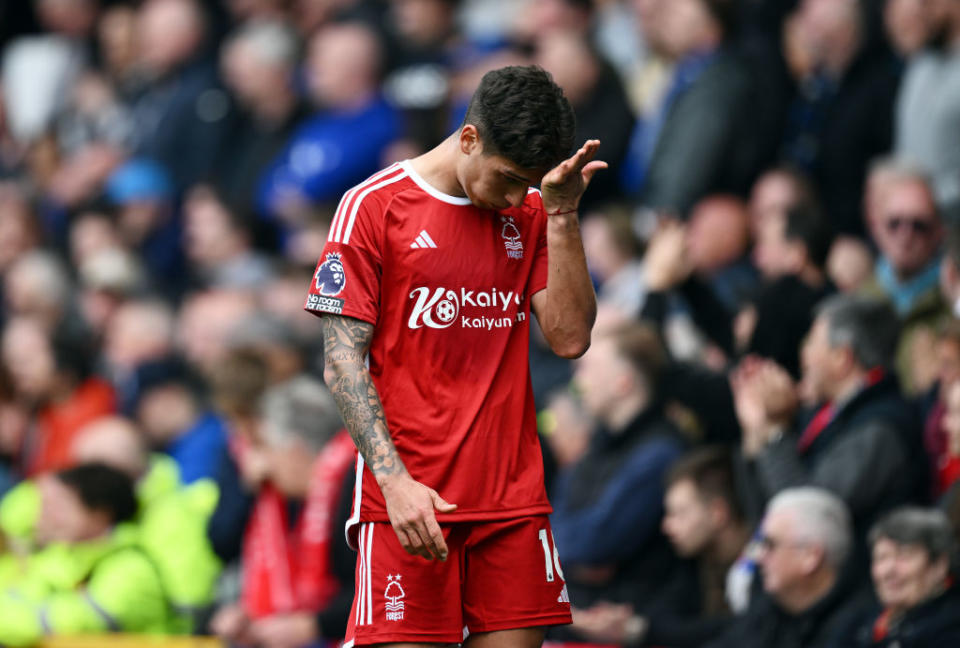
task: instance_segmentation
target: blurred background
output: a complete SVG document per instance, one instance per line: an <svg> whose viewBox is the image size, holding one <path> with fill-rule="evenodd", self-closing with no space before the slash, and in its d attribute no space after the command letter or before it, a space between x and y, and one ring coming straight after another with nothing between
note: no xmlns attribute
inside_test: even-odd
<svg viewBox="0 0 960 648"><path fill-rule="evenodd" d="M905 610L945 595L960 620L948 577L927 579L923 597L898 607L869 571L884 540L914 546L913 535L867 534L896 505L910 504L960 527L960 0L9 0L0 4L0 591L0 644L17 646L92 633L217 636L226 646L337 646L352 600L354 559L339 530L350 513L354 455L322 377L320 326L301 306L342 192L384 166L429 150L456 129L483 72L508 64L538 64L551 73L576 110L578 142L597 137L610 168L596 177L581 205L581 232L600 307L592 350L574 363L553 357L534 330L530 358L556 536L577 620L551 641L694 647L742 626L762 601L796 613L776 576L766 506L782 491L811 486L836 497L849 519L849 559L823 553L851 585L837 600L862 603L861 625L873 623L870 610ZM921 543L931 569L944 554ZM799 510L825 510L800 497Z"/></svg>

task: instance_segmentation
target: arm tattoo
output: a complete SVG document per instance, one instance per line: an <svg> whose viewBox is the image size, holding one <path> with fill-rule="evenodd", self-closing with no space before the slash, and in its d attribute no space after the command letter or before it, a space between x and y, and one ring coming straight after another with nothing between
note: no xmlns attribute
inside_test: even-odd
<svg viewBox="0 0 960 648"><path fill-rule="evenodd" d="M343 316L324 315L321 319L324 342L325 379L333 395L348 430L361 455L376 477L403 472L405 468L389 435L383 407L366 365L366 356L373 333L373 325L356 319Z"/></svg>

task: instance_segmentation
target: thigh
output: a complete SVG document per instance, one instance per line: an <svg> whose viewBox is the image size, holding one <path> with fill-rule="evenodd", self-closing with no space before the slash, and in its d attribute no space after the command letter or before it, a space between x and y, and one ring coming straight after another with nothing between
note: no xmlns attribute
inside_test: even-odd
<svg viewBox="0 0 960 648"><path fill-rule="evenodd" d="M534 627L472 634L464 642L464 648L540 648L544 640L545 632L543 628Z"/></svg>
<svg viewBox="0 0 960 648"><path fill-rule="evenodd" d="M389 523L363 523L359 530L354 603L349 617L345 647L378 645L399 646L454 645L462 640L464 627L461 593L462 566L461 533L449 527L442 528L449 550L448 561L429 561L418 556L411 556L404 551Z"/></svg>
<svg viewBox="0 0 960 648"><path fill-rule="evenodd" d="M532 516L518 519L474 524L465 545L465 582L463 598L464 618L469 635L524 628L532 628L571 623L570 603L547 516Z"/></svg>

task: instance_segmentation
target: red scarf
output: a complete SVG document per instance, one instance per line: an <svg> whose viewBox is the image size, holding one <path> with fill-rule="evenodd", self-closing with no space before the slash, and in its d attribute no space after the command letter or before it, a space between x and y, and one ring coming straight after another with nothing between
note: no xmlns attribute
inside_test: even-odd
<svg viewBox="0 0 960 648"><path fill-rule="evenodd" d="M294 530L289 530L286 501L282 494L270 484L265 484L258 496L245 533L243 552L243 606L252 619L297 611L315 612L323 609L337 592L340 585L332 570L330 558L333 525L344 476L354 460L354 445L346 431L340 431L322 450L315 461L305 505Z"/></svg>
<svg viewBox="0 0 960 648"><path fill-rule="evenodd" d="M834 418L836 409L831 401L819 410L804 430L796 445L800 454L805 454ZM865 380L864 389L874 386L884 378L886 372L881 368L875 368L868 371Z"/></svg>

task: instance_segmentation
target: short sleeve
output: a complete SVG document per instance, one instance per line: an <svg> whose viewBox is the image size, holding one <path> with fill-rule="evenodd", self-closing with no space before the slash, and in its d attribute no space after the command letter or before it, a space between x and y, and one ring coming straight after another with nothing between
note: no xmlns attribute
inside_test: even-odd
<svg viewBox="0 0 960 648"><path fill-rule="evenodd" d="M310 285L304 309L319 316L325 314L347 315L376 325L379 316L382 269L381 243L384 218L377 199L362 194L355 200L350 190L340 203Z"/></svg>

